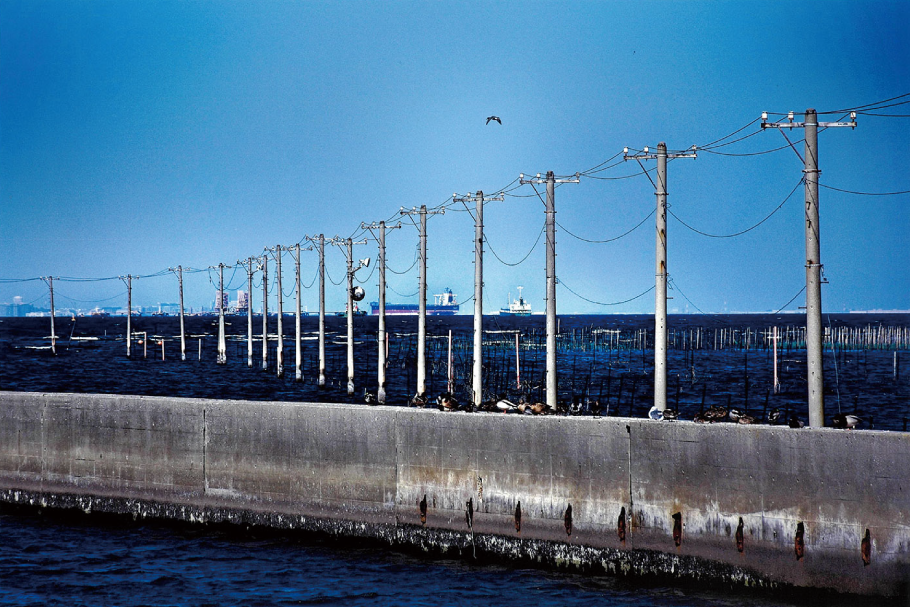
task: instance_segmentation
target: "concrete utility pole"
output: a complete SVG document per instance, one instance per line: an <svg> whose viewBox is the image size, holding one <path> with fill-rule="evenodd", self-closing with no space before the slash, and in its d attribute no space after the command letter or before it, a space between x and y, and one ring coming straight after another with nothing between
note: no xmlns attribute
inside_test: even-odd
<svg viewBox="0 0 910 607"><path fill-rule="evenodd" d="M248 367L253 368L253 321L252 298L252 288L254 268L253 267L253 258L251 257L245 262L238 260L237 264L242 265L247 272L248 276L248 287L246 305L247 303L247 322L248 336L247 343Z"/></svg>
<svg viewBox="0 0 910 607"><path fill-rule="evenodd" d="M132 274L119 277L124 281L127 286L128 303L127 310L127 320L126 337L127 357L131 358L131 337L132 333L131 324L131 312L132 304L131 290Z"/></svg>
<svg viewBox="0 0 910 607"><path fill-rule="evenodd" d="M418 308L419 313L418 322L417 367L417 397L426 397L426 296L427 284L426 273L427 251L427 236L426 229L427 215L444 214L444 209L428 212L426 205L422 205L419 210L414 208L409 211L403 209L399 210L401 215L419 215L420 221L418 228L420 241Z"/></svg>
<svg viewBox="0 0 910 607"><path fill-rule="evenodd" d="M639 161L643 159L657 159L657 182L654 187L657 200L656 222L655 309L655 347L654 404L660 412L667 408L667 359L668 339L667 316L667 281L668 277L667 264L667 158L696 158L695 146L692 152L668 154L666 143L659 142L656 154L650 154L646 146L641 154L628 155L628 148L624 148L624 160L634 159Z"/></svg>
<svg viewBox="0 0 910 607"><path fill-rule="evenodd" d="M851 122L819 122L815 109L806 109L804 123L793 122L793 111L788 114L788 122L768 123L766 111L762 115L762 128L778 128L783 134L783 128L804 128L805 140L804 174L805 188L806 292L806 344L807 350L809 426L824 427L823 362L823 347L821 289L821 274L823 266L820 260L820 237L818 176L821 172L818 167L818 128L847 127L853 128L857 127L855 111L850 113Z"/></svg>
<svg viewBox="0 0 910 607"><path fill-rule="evenodd" d="M302 295L301 290L300 246L298 242L293 249L288 249L295 251L291 254L295 258L296 292L295 336L295 380L299 382L302 381L302 371L301 316L302 312L301 299Z"/></svg>
<svg viewBox="0 0 910 607"><path fill-rule="evenodd" d="M548 171L545 179L541 179L540 174L533 178L525 180L523 173L519 177L520 184L546 184L546 286L547 290L546 307L546 402L549 409L556 410L557 405L556 337L558 328L556 316L555 231L555 183L579 183L579 173L575 174L574 178L564 179L556 179L553 171Z"/></svg>
<svg viewBox="0 0 910 607"><path fill-rule="evenodd" d="M55 308L53 284L54 278L51 276L43 278L49 288L50 307L51 350L54 355L56 355L56 344L55 321Z"/></svg>
<svg viewBox="0 0 910 607"><path fill-rule="evenodd" d="M377 338L378 344L378 374L377 403L384 404L386 400L386 368L387 364L386 337L385 299L386 295L386 252L385 243L386 229L396 229L401 228L401 223L387 227L385 221L369 224L361 223L361 229L371 230L378 229L378 250L379 290L378 301L379 305Z"/></svg>
<svg viewBox="0 0 910 607"><path fill-rule="evenodd" d="M318 273L319 281L319 320L318 339L319 361L318 386L323 387L325 383L325 276L324 253L325 238L323 234L314 237L306 236L305 239L316 245L319 257ZM313 249L312 245L309 249Z"/></svg>
<svg viewBox="0 0 910 607"><path fill-rule="evenodd" d="M369 257L360 261L356 269L353 265L353 244L367 244L367 239L355 242L350 238L341 240L336 237L330 242L340 246L345 245L347 268L346 272L347 302L346 306L347 326L347 370L348 378L347 391L350 396L354 393L354 363L353 340L353 325L354 307L353 292L354 288L353 283L354 274L360 269L369 265Z"/></svg>
<svg viewBox="0 0 910 607"><path fill-rule="evenodd" d="M259 268L262 272L263 301L262 308L263 321L262 326L262 369L267 371L268 365L268 304L267 300L268 294L268 250L266 250L260 259L261 262Z"/></svg>
<svg viewBox="0 0 910 607"><path fill-rule="evenodd" d="M278 310L277 327L277 341L276 356L277 376L282 378L283 374L283 301L282 278L281 264L282 252L282 246L278 245L274 248L277 264L276 272L277 276L277 306Z"/></svg>
<svg viewBox="0 0 910 607"><path fill-rule="evenodd" d="M224 264L220 262L218 266L220 279L218 298L219 320L218 352L216 360L217 364L226 364L226 341L225 330L224 289L223 274Z"/></svg>
<svg viewBox="0 0 910 607"><path fill-rule="evenodd" d="M472 401L475 408L480 406L482 399L482 369L483 353L482 349L483 327L483 243L484 239L483 230L483 206L485 201L504 201L503 195L485 198L482 191L477 191L475 195L470 195L463 197L457 197L457 194L453 194L453 202L467 203L469 201L475 202L475 226L474 249L475 254L474 293L474 332L472 378Z"/></svg>
<svg viewBox="0 0 910 607"><path fill-rule="evenodd" d="M176 273L178 278L179 304L180 343L181 345L181 360L186 361L185 325L184 310L183 276L182 266L178 266L177 268L169 268L170 271Z"/></svg>

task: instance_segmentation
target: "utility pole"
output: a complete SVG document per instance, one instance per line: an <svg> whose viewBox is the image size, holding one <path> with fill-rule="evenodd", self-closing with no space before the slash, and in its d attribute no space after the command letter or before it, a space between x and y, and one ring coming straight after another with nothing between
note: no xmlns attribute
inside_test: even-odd
<svg viewBox="0 0 910 607"><path fill-rule="evenodd" d="M183 276L181 265L176 268L169 268L170 271L176 273L178 278L179 304L180 341L181 345L181 360L186 361L185 327L184 312Z"/></svg>
<svg viewBox="0 0 910 607"><path fill-rule="evenodd" d="M131 336L132 332L131 325L131 313L132 303L131 289L132 275L130 274L126 276L120 276L120 279L124 281L127 286L128 303L127 310L126 346L127 348L127 358L131 358Z"/></svg>
<svg viewBox="0 0 910 607"><path fill-rule="evenodd" d="M322 387L325 386L325 371L326 367L325 362L325 275L324 252L325 238L323 233L313 237L306 236L305 239L316 245L319 258L318 272L319 282L319 320L318 339L319 361L318 386ZM309 249L313 249L312 245Z"/></svg>
<svg viewBox="0 0 910 607"><path fill-rule="evenodd" d="M299 382L302 381L301 319L302 310L301 305L301 289L300 246L298 242L294 247L292 255L295 259L296 279L296 303L295 326L295 380Z"/></svg>
<svg viewBox="0 0 910 607"><path fill-rule="evenodd" d="M786 139L783 128L804 128L805 140L804 174L805 190L806 290L806 334L809 425L815 427L824 427L823 362L822 305L821 300L822 264L820 260L820 236L818 176L821 172L818 167L818 128L847 127L853 128L857 127L855 111L850 113L851 122L819 122L816 109L806 109L804 123L793 122L794 114L789 111L788 122L769 123L767 111L762 113L761 128L778 128Z"/></svg>
<svg viewBox="0 0 910 607"><path fill-rule="evenodd" d="M282 278L281 264L282 252L282 245L276 245L275 252L277 264L276 272L277 276L277 306L278 310L277 327L277 342L276 355L277 377L283 377L283 301Z"/></svg>
<svg viewBox="0 0 910 607"><path fill-rule="evenodd" d="M218 300L219 316L219 326L218 349L216 363L222 365L226 364L226 340L225 331L224 288L223 275L224 263L218 263L220 281L219 286Z"/></svg>
<svg viewBox="0 0 910 607"><path fill-rule="evenodd" d="M668 277L667 264L667 158L695 158L696 154L694 145L691 152L679 153L668 153L666 143L659 142L656 154L651 154L646 146L642 153L628 155L628 148L624 148L624 160L634 159L640 162L643 159L657 159L657 182L654 187L657 201L656 222L656 239L655 274L656 278L655 293L655 342L654 405L660 412L667 408L667 359L668 339L667 316L667 281Z"/></svg>
<svg viewBox="0 0 910 607"><path fill-rule="evenodd" d="M253 368L253 319L252 300L253 264L253 259L251 256L245 263L239 260L236 263L243 266L248 275L247 308L247 330L248 328L247 341L248 367Z"/></svg>
<svg viewBox="0 0 910 607"><path fill-rule="evenodd" d="M579 173L575 174L574 178L562 179L556 179L553 171L548 171L545 179L541 179L539 172L535 178L525 179L524 174L520 174L520 184L546 184L546 286L547 290L546 306L546 404L550 410L556 410L557 405L556 335L558 330L556 317L555 230L555 183L579 183Z"/></svg>
<svg viewBox="0 0 910 607"><path fill-rule="evenodd" d="M263 319L262 328L262 370L268 370L268 304L267 300L268 292L268 250L266 250L260 259L259 268L262 272L263 301L262 308Z"/></svg>
<svg viewBox="0 0 910 607"><path fill-rule="evenodd" d="M409 211L400 209L400 215L419 215L420 221L418 228L419 232L420 244L418 306L419 310L418 325L417 366L417 397L426 397L426 296L427 282L426 273L427 251L427 236L426 229L427 215L444 214L445 208L429 212L425 204L418 209L413 208Z"/></svg>
<svg viewBox="0 0 910 607"><path fill-rule="evenodd" d="M453 202L459 202L466 203L470 201L475 202L475 226L474 249L475 254L474 263L475 267L474 280L474 332L472 378L472 400L475 408L480 406L482 398L482 368L483 354L482 349L483 327L483 244L484 240L483 229L483 206L485 201L504 201L502 193L496 197L485 198L482 191L477 191L475 195L469 195L462 197L453 194Z"/></svg>
<svg viewBox="0 0 910 607"><path fill-rule="evenodd" d="M378 379L377 400L378 404L384 404L386 400L386 368L387 364L386 337L385 299L386 295L386 254L385 239L387 227L385 221L369 224L361 223L361 229L371 230L378 229L379 233L378 240L378 249L379 290L378 301L379 305L377 338L378 344ZM400 229L402 225L399 221L398 225L388 226L389 229Z"/></svg>
<svg viewBox="0 0 910 607"><path fill-rule="evenodd" d="M56 344L55 321L55 308L53 284L53 276L43 277L43 279L49 287L50 307L50 312L51 346L52 354L56 355Z"/></svg>
<svg viewBox="0 0 910 607"><path fill-rule="evenodd" d="M350 238L340 239L336 236L331 242L339 246L344 245L346 252L346 261L347 267L346 274L347 302L346 306L347 326L347 371L348 376L347 393L351 396L354 392L354 363L353 340L353 318L354 314L353 283L354 274L360 269L369 265L369 258L360 260L357 269L353 265L353 244L368 244L366 239L355 242Z"/></svg>

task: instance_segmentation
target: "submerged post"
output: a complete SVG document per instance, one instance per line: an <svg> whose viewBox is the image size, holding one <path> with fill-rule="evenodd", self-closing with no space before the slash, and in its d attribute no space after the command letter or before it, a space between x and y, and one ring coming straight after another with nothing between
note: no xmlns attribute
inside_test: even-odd
<svg viewBox="0 0 910 607"><path fill-rule="evenodd" d="M248 275L247 308L247 361L249 369L253 367L253 316L252 299L253 277L253 257L248 258L246 267Z"/></svg>
<svg viewBox="0 0 910 607"><path fill-rule="evenodd" d="M325 276L324 249L325 239L323 233L318 236L319 243L318 247L319 265L319 317L318 340L319 361L318 386L325 386L325 371L326 367L325 362Z"/></svg>
<svg viewBox="0 0 910 607"><path fill-rule="evenodd" d="M132 275L130 274L125 277L121 276L120 278L127 284L127 317L126 338L127 358L131 358L131 337L132 333L131 322L131 312L132 306L131 287Z"/></svg>
<svg viewBox="0 0 910 607"><path fill-rule="evenodd" d="M50 326L51 350L54 355L56 355L56 345L55 322L55 307L53 283L53 277L49 276L45 280L49 287L50 309Z"/></svg>
<svg viewBox="0 0 910 607"><path fill-rule="evenodd" d="M378 345L377 368L377 401L380 405L386 402L386 372L388 353L385 311L386 307L386 249L385 240L387 227L393 229L401 228L401 223L386 227L385 221L369 224L361 223L361 229L370 230L375 236L374 229L378 229L378 262L379 278L377 347Z"/></svg>

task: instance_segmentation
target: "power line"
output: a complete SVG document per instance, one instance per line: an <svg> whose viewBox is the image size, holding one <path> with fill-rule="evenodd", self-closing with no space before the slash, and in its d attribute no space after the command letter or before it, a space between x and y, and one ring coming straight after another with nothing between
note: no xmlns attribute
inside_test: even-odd
<svg viewBox="0 0 910 607"><path fill-rule="evenodd" d="M670 284L671 288L679 292L687 302L693 306L701 315L706 313L703 311L688 298L681 290L673 278L670 278Z"/></svg>
<svg viewBox="0 0 910 607"><path fill-rule="evenodd" d="M558 279L557 284L563 287L576 296L590 303L603 306L612 306L624 304L635 300L654 290L656 286L651 286L645 291L631 298L621 301L607 303L595 301L581 295L576 292L567 285L566 285L562 279Z"/></svg>
<svg viewBox="0 0 910 607"><path fill-rule="evenodd" d="M910 190L891 192L885 192L879 193L855 191L847 190L834 187L819 183L819 186L836 191L850 194L870 196L888 196L895 195L910 194Z"/></svg>
<svg viewBox="0 0 910 607"><path fill-rule="evenodd" d="M707 233L699 230L689 225L671 211L667 212L683 225L694 232L707 237L716 238L730 238L742 235L758 227L768 220L772 216L790 199L804 181L804 179L800 179L798 183L788 195L773 211L760 221L754 225L742 231L731 234L720 235Z"/></svg>
<svg viewBox="0 0 910 607"><path fill-rule="evenodd" d="M630 234L636 230L642 225L651 217L656 213L656 209L650 212L644 219L635 226L626 232L618 236L604 240L594 240L581 237L573 233L557 221L557 225L570 235L579 240L590 243L599 244L612 242L620 239Z"/></svg>
<svg viewBox="0 0 910 607"><path fill-rule="evenodd" d="M778 314L785 309L801 294L806 290L806 286L803 286L798 293L791 298L787 303L775 312L772 314Z"/></svg>
<svg viewBox="0 0 910 607"><path fill-rule="evenodd" d="M527 259L536 248L539 243L544 232L544 227L542 227L534 244L525 256L519 261L515 263L510 263L505 261L501 258L498 255L490 244L485 232L484 233L484 240L493 255L504 265L512 267L517 266L527 260Z"/></svg>

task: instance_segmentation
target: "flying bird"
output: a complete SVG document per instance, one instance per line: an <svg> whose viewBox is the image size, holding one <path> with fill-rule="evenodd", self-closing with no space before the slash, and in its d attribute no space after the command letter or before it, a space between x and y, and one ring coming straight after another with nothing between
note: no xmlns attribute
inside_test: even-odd
<svg viewBox="0 0 910 607"><path fill-rule="evenodd" d="M486 120L486 124L488 125L491 121L495 121L501 125L502 123L501 119L497 116L488 116Z"/></svg>

